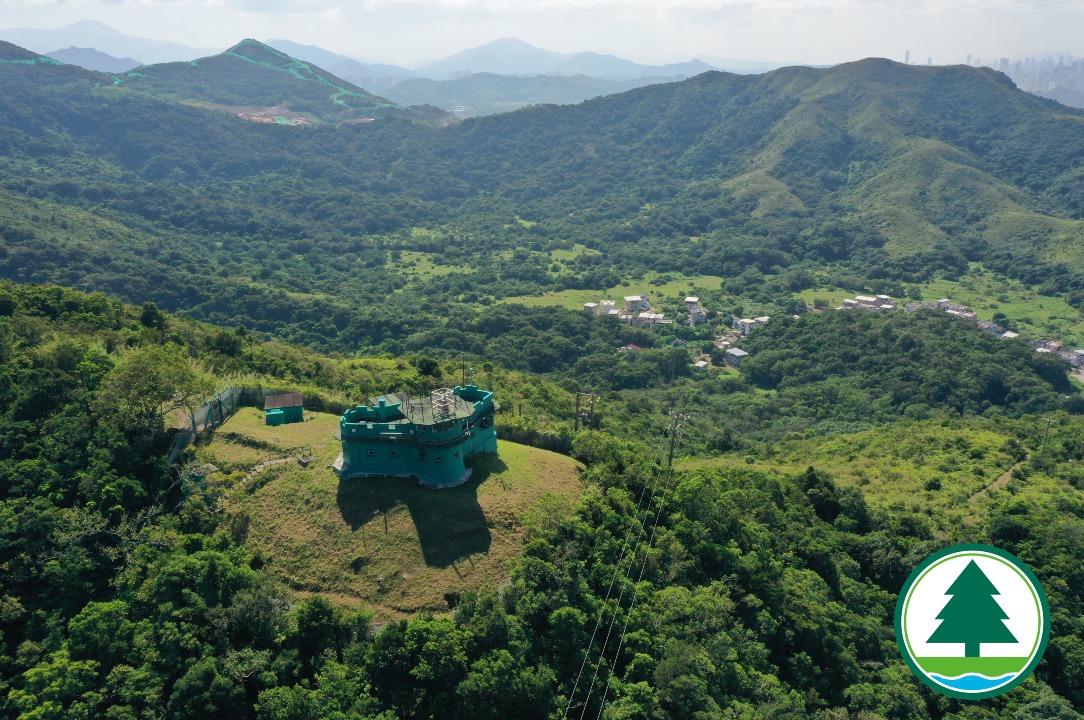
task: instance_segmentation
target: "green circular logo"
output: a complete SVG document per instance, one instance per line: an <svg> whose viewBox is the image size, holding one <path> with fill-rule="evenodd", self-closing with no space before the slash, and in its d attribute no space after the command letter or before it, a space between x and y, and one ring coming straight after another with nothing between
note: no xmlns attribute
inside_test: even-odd
<svg viewBox="0 0 1084 720"><path fill-rule="evenodd" d="M985 699L1010 691L1030 675L1040 661L1049 639L1050 615L1048 601L1043 588L1031 570L1012 554L987 545L957 545L932 554L911 573L898 597L895 615L896 640L909 669L924 683L940 693L959 699Z"/></svg>

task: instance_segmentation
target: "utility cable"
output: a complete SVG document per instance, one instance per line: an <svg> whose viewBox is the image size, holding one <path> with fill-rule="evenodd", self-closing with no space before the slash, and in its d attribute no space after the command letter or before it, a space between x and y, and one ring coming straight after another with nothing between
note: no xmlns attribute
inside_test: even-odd
<svg viewBox="0 0 1084 720"><path fill-rule="evenodd" d="M599 649L599 659L594 669L587 696L581 704L585 710L579 715L582 719L593 691L615 621L633 568L640 542L643 537L646 525L641 515L644 497L649 493L648 508L655 497L655 490L663 471L660 463L659 469L653 474L650 481L642 491L637 507L638 530L636 541L632 549L632 557L627 570L623 573L625 580L617 600L617 605L608 627L606 637ZM588 644L572 691L562 717L566 717L573 704L583 671L590 656L592 647L605 613L617 575L620 571L628 547L626 535L626 551L619 560L605 598L601 607L596 625ZM676 414L665 439L658 451L660 458L666 451L667 443L670 447L668 465L672 460L677 431L680 429L680 422L689 416ZM658 516L656 512L656 524Z"/></svg>
<svg viewBox="0 0 1084 720"><path fill-rule="evenodd" d="M585 649L584 656L562 717L565 718L572 707L583 671L591 654L591 650L604 616L606 607L610 598L623 562L629 551L629 539L632 533L631 526L626 535L624 549L616 565L606 596L601 605L595 627ZM651 481L642 488L638 502L636 514L638 519L639 529L636 542L633 548L633 558L629 566L630 570L635 559L635 553L644 532L644 522L640 517L644 499L650 493L654 497L654 485L661 472L655 474ZM600 649L600 659L604 652L605 646ZM665 442L659 452L662 453L666 446Z"/></svg>
<svg viewBox="0 0 1084 720"><path fill-rule="evenodd" d="M636 582L632 587L632 599L623 624L613 659L613 664L609 670L609 678L613 677L614 667L617 663L627 629L638 595L637 586L642 579L643 575L665 503L665 493L658 503L652 528L648 543ZM670 438L669 460L667 465L668 479L673 480L672 461L676 447L682 420L688 420L689 416L682 414L676 414ZM616 608L607 635L607 641L603 643L596 672L601 668L602 661L612 628L617 616ZM609 688L608 680L604 685L604 693L600 705L598 717L600 719L605 706ZM594 686L594 676L587 698L584 702L585 710ZM620 600L624 593L624 584L622 592L618 599L618 610L620 606ZM631 572L633 562L629 568Z"/></svg>

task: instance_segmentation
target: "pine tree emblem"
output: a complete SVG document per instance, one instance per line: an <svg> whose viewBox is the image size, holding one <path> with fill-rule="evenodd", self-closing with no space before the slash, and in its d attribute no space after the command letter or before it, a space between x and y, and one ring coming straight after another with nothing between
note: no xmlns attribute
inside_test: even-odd
<svg viewBox="0 0 1084 720"><path fill-rule="evenodd" d="M994 598L999 592L972 558L949 588L947 594L952 596L936 619L944 621L929 638L927 643L965 643L965 657L980 657L980 643L1017 643L1016 639L1003 622L1009 617Z"/></svg>
<svg viewBox="0 0 1084 720"><path fill-rule="evenodd" d="M942 693L956 698L983 699L1007 692L1028 677L1040 660L1049 638L1050 615L1047 598L1037 578L1023 562L1005 551L986 545L959 545L931 555L912 572L898 598L895 623L898 646L909 667L922 682Z"/></svg>

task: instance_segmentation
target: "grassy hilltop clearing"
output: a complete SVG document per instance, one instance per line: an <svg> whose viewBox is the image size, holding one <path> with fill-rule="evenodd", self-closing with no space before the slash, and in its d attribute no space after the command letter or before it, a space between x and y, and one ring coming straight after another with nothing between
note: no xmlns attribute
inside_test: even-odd
<svg viewBox="0 0 1084 720"><path fill-rule="evenodd" d="M412 615L423 610L445 612L464 593L496 587L507 580L509 563L521 554L527 535L527 526L552 523L570 512L583 489L578 463L566 456L503 441L497 458L480 458L474 463L472 479L464 486L440 491L424 488L411 481L398 478L341 480L328 468L342 449L336 437L339 416L312 412L303 424L267 427L259 410L245 407L216 431L214 441L197 452L198 458L225 470L237 467L236 475L212 474L207 481L224 485L223 503L244 527L245 542L267 568L299 592L324 594L373 609L379 621ZM295 457L302 446L316 458L305 468L293 461L252 472L266 458Z"/></svg>

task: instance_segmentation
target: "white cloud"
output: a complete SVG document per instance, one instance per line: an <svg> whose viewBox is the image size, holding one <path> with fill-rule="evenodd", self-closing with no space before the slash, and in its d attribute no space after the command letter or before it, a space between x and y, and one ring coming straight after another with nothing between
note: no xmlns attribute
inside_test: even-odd
<svg viewBox="0 0 1084 720"><path fill-rule="evenodd" d="M934 62L960 62L968 54L985 57L1011 57L1060 49L1084 54L1084 2L1080 0L706 0L0 0L0 27L54 27L84 19L98 19L128 34L205 47L226 47L245 37L289 39L372 60L401 63L432 59L511 35L545 48L566 52L597 50L635 59L678 58L706 55L761 61L832 63L878 54L899 59L908 48L916 58L934 57Z"/></svg>

